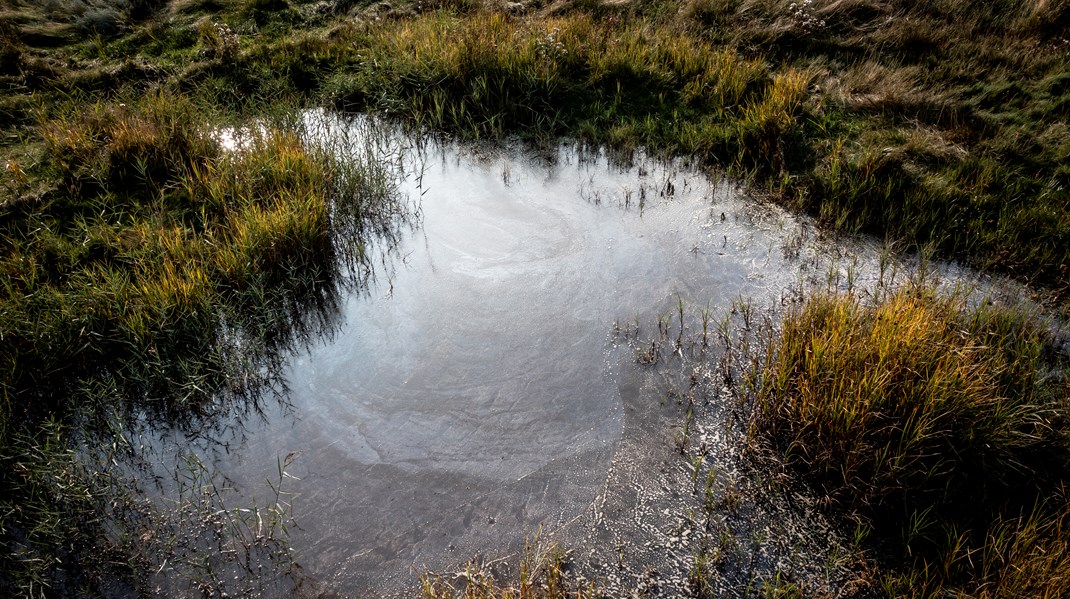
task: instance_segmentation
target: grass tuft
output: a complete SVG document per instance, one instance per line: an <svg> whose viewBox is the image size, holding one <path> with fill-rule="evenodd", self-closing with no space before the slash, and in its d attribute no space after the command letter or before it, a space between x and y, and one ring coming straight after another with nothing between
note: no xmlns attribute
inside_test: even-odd
<svg viewBox="0 0 1070 599"><path fill-rule="evenodd" d="M943 587L980 590L989 597L988 585L1018 592L1025 588L1065 589L1068 580L1065 518L1070 511L1064 486L1070 478L1070 386L1066 376L1067 364L1050 332L1036 323L1035 315L990 303L970 304L962 297L922 285L906 287L870 304L845 294L816 295L786 316L781 334L773 339L768 359L758 374L754 430L776 446L786 461L819 487L833 506L867 519L882 538L884 549L901 553L912 568L889 584L899 592L912 587L921 597ZM1047 578L1050 569L1058 570L1060 577Z"/></svg>
<svg viewBox="0 0 1070 599"><path fill-rule="evenodd" d="M428 599L562 599L570 597L577 599L601 596L593 585L569 573L567 553L555 545L542 543L537 539L527 544L516 565L501 560L491 563L470 562L465 569L450 576L438 574L428 574L423 579L423 598ZM511 565L516 567L516 572L510 572Z"/></svg>
<svg viewBox="0 0 1070 599"><path fill-rule="evenodd" d="M239 305L263 294L262 287L283 282L294 269L328 263L331 249L328 209L332 172L323 155L308 151L293 132L271 131L252 140L245 151L226 153L186 99L152 94L135 104L103 104L45 121L41 126L46 145L46 172L57 184L45 203L28 214L12 207L4 212L6 257L0 266L6 273L3 318L6 344L0 352L2 383L12 396L23 397L65 373L79 376L123 356L136 365L138 358L186 345L195 347L213 343L220 305ZM12 407L20 415L44 407L22 399Z"/></svg>

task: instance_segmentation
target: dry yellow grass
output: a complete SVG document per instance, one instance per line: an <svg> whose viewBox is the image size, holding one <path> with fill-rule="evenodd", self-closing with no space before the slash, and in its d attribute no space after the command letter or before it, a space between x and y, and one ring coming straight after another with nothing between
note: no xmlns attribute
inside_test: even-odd
<svg viewBox="0 0 1070 599"><path fill-rule="evenodd" d="M759 376L754 432L770 442L837 507L869 521L892 554L901 549L906 568L895 568L885 582L890 595L929 596L949 592L981 597L1061 596L1070 586L1067 520L1070 510L1064 486L1068 480L1070 388L1058 374L1067 368L1047 332L1021 310L985 304L971 305L962 297L938 292L927 286L907 286L871 304L848 295L819 294L789 313Z"/></svg>

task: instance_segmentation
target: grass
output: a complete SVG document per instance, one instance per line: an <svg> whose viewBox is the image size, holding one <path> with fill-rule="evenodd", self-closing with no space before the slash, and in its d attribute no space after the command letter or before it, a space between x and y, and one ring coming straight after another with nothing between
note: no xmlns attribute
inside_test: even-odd
<svg viewBox="0 0 1070 599"><path fill-rule="evenodd" d="M291 519L291 495L284 486L289 459L279 461L279 479L267 482L273 493L273 501L267 506L232 505L233 488L218 479L195 455L187 455L173 475L178 488L163 502L153 500L143 487L146 476L134 474L125 467L145 457L130 445L131 438L119 434L111 443L92 448L72 448L63 427L57 420L43 424L33 437L17 432L0 450L0 461L6 469L4 481L23 495L0 497L5 535L13 530L24 535L21 543L9 543L11 554L3 556L5 579L0 585L8 597L151 595L156 594L185 595L191 591L208 596L247 594L271 586L292 573L294 563L287 547L287 526Z"/></svg>
<svg viewBox="0 0 1070 599"><path fill-rule="evenodd" d="M771 338L769 356L757 371L754 428L839 511L861 519L873 530L875 547L893 566L884 583L888 595L925 597L959 593L969 596L1063 596L1070 588L1067 517L1070 512L1066 486L1070 478L1070 383L1067 378L1067 359L1056 338L1027 311L988 303L971 304L962 296L912 284L870 303L842 294L817 294L786 315L781 333Z"/></svg>
<svg viewBox="0 0 1070 599"><path fill-rule="evenodd" d="M93 569L101 557L121 563L126 544L116 541L112 529L122 526L107 506L114 485L98 492L72 445L78 442L111 444L110 438L128 422L143 419L203 427L225 398L256 400L260 385L270 385L274 356L336 292L345 275L339 264L359 268L371 218L390 218L394 207L379 167L307 141L295 123L267 116L233 130L240 143L230 150L221 143L221 131L188 96L160 91L132 100L51 106L39 110L37 163L25 171L26 192L0 205L3 285L0 289L0 397L0 458L4 462L3 543L12 550L2 557L5 592L37 595L40 589L58 585L95 594L109 591L78 586L94 582ZM66 550L64 538L85 539L84 549ZM117 575L140 576L133 565ZM46 428L52 432L45 438L34 432Z"/></svg>
<svg viewBox="0 0 1070 599"><path fill-rule="evenodd" d="M384 110L416 125L476 137L497 136L518 131L532 137L549 138L564 134L578 134L600 142L632 146L641 143L672 151L734 161L750 166L766 164L758 155L777 155L796 129L794 117L800 114L808 78L804 72L792 69L773 74L761 61L744 58L731 48L722 48L657 27L645 20L612 25L584 13L535 21L516 20L499 13L474 16L437 12L361 31L356 29L339 32L339 39L358 48L362 63L333 76L325 85L326 93L342 108Z"/></svg>
<svg viewBox="0 0 1070 599"><path fill-rule="evenodd" d="M639 0L625 4L576 3L570 7L516 13L464 2L363 7L341 2L347 18L302 1L184 2L124 19L117 32L55 47L8 38L3 55L12 89L48 95L69 87L108 91L154 80L237 107L252 99L300 98L351 109L385 112L417 126L469 137L495 138L515 134L544 141L564 134L617 146L643 145L666 153L696 156L757 184L789 206L815 214L827 225L848 232L868 232L1028 281L1065 299L1070 283L1070 203L1066 165L1070 152L1070 130L1064 124L1068 102L1065 1L977 4L958 0L930 3L824 0L796 5L780 0ZM5 20L15 32L78 20L55 12L49 21L21 3ZM27 108L14 98L7 109L13 120Z"/></svg>
<svg viewBox="0 0 1070 599"><path fill-rule="evenodd" d="M38 198L11 203L4 208L4 258L0 266L5 274L3 305L4 348L0 352L4 386L10 396L27 397L64 372L89 372L105 364L136 362L135 356L157 355L175 346L197 347L212 342L222 304L247 313L270 285L329 277L323 265L331 253L329 208L332 168L292 132L273 130L257 134L245 151L225 153L206 125L198 122L193 105L178 96L150 95L134 104L103 104L41 123L45 143L44 176L57 185ZM17 419L38 407L26 399L12 406Z"/></svg>
<svg viewBox="0 0 1070 599"><path fill-rule="evenodd" d="M285 337L293 314L309 303L328 303L337 254L360 255L364 216L387 210L382 179L305 143L294 127L268 119L250 126L265 103L294 107L315 104L386 114L418 129L474 138L523 137L541 142L568 135L597 143L694 156L839 231L868 233L1031 283L1065 303L1070 294L1070 153L1067 2L851 0L637 0L627 3L581 2L508 10L462 2L371 5L340 1L332 11L305 0L234 0L13 2L0 9L0 382L0 444L8 454L3 483L14 498L43 489L9 474L33 460L37 428L55 416L66 431L98 386L122 387L103 401L180 419L207 409L214 391L246 384L227 335L244 328L250 338ZM760 425L796 465L805 465L834 504L895 531L886 552L911 563L886 581L889 594L1059 595L1065 569L1065 380L1044 374L1053 353L1046 333L1012 310L971 306L928 290L913 290L870 305L845 297L817 298L789 317L762 379ZM239 114L251 140L242 151L224 151L215 135L219 113ZM33 521L4 521L4 536L23 549L49 546ZM955 510L973 496L984 499L975 510Z"/></svg>
<svg viewBox="0 0 1070 599"><path fill-rule="evenodd" d="M324 83L324 93L342 108L383 110L421 126L472 136L499 136L513 132L536 138L567 134L613 145L644 145L670 153L694 155L762 183L786 204L817 214L826 224L845 231L874 233L1017 276L1064 293L1070 276L1066 251L1070 221L1064 164L1070 147L1064 121L1066 56L1053 32L1061 8L1047 5L1030 12L1010 6L978 12L965 3L946 3L937 11L906 4L819 2L809 8L824 25L804 25L780 2L690 2L670 18L670 2L618 11L568 12L528 19L467 9L436 11L407 18L336 29L326 46L351 58Z"/></svg>
<svg viewBox="0 0 1070 599"><path fill-rule="evenodd" d="M594 585L572 575L568 570L568 560L567 553L555 545L541 542L537 539L533 542L526 543L524 550L515 564L506 563L502 560L490 564L474 562L467 564L464 570L449 576L431 573L423 577L422 596L426 599L554 599L596 597L602 596ZM514 566L517 572L509 572Z"/></svg>

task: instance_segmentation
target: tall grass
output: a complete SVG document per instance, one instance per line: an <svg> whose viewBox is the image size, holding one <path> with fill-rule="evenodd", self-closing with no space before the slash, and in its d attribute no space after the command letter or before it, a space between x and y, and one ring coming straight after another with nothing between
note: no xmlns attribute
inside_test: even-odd
<svg viewBox="0 0 1070 599"><path fill-rule="evenodd" d="M746 58L734 51L662 29L645 20L611 22L580 13L537 21L513 19L495 12L466 16L440 11L366 30L344 30L338 43L352 44L362 61L334 76L325 87L339 106L350 108L374 107L403 117L416 125L479 137L517 131L536 138L578 131L596 140L626 144L647 143L695 152L733 164L740 158L749 166L766 163L759 155L781 152L782 139L791 137L806 94L807 76L801 70L772 75L761 61Z"/></svg>
<svg viewBox="0 0 1070 599"><path fill-rule="evenodd" d="M154 94L134 105L102 105L42 123L52 177L59 185L46 202L29 213L10 206L4 215L4 281L3 321L6 342L0 353L4 384L9 396L22 398L55 386L43 385L66 372L85 373L122 357L151 356L173 347L204 348L213 343L222 306L252 314L263 307L255 304L270 288L326 281L333 267L331 196L343 186L327 152L307 147L293 130L249 130L246 145L234 152L223 151L214 132L196 118L194 106L182 98ZM11 408L22 414L39 406L23 399Z"/></svg>
<svg viewBox="0 0 1070 599"><path fill-rule="evenodd" d="M205 422L229 398L255 400L262 385L271 385L277 350L336 298L344 264L356 265L364 256L339 256L359 249L369 230L361 224L370 214L390 217L390 190L371 162L345 163L327 147L308 143L293 121L262 119L236 131L237 147L223 147L222 134L187 97L158 92L127 103L105 102L72 110L53 109L42 115L43 160L32 176L49 190L35 199L22 199L0 205L0 335L0 457L4 507L0 540L12 550L0 557L0 568L13 576L0 587L35 593L36 584L59 584L82 571L72 560L92 557L65 549L64 538L76 533L89 550L125 551L109 534L108 491L88 491L92 473L80 471L63 481L64 469L80 467L70 447L79 439L108 439L133 418L164 417L168 423ZM93 423L112 422L116 413L120 423L96 431ZM54 422L47 438L36 433Z"/></svg>
<svg viewBox="0 0 1070 599"><path fill-rule="evenodd" d="M1057 341L1027 313L993 304L969 304L963 297L914 284L869 304L849 295L816 295L786 315L781 333L772 339L769 356L757 373L754 431L777 447L786 461L818 486L831 504L868 521L885 547L912 566L887 582L888 589L924 596L955 587L980 596L1058 596L1068 588L1070 557L1066 552L1066 518L1070 511L1064 486L1070 478L1070 387L1067 378L1067 356L1061 355Z"/></svg>

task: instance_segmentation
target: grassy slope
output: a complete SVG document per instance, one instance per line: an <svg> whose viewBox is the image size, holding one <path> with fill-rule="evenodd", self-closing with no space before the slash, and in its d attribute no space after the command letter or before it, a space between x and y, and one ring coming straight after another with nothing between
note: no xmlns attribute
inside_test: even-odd
<svg viewBox="0 0 1070 599"><path fill-rule="evenodd" d="M996 3L982 7L960 0L925 3L866 0L822 0L794 9L779 0L704 0L534 6L518 13L487 11L459 3L433 9L424 4L363 8L361 3L178 1L120 35L81 42L58 51L15 46L5 52L6 73L21 73L25 88L107 90L137 79L161 80L232 105L256 98L300 97L353 109L381 110L419 125L473 137L515 133L539 139L568 134L617 145L647 145L668 152L694 154L761 182L786 203L819 215L827 224L848 231L866 231L1015 276L1065 295L1070 284L1070 131L1066 124L1070 102L1066 2ZM6 101L10 115L25 109L14 96ZM213 23L230 26L223 36Z"/></svg>

